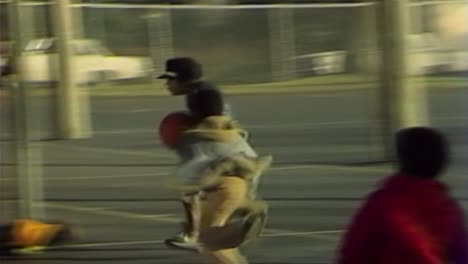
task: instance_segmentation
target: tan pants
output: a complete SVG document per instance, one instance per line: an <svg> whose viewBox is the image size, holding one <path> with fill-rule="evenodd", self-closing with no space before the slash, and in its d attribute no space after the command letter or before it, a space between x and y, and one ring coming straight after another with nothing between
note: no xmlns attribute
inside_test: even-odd
<svg viewBox="0 0 468 264"><path fill-rule="evenodd" d="M214 191L206 193L201 202L200 240L205 245L206 249L204 253L210 263L223 264L246 264L247 260L242 255L237 247L240 243L242 239L240 234L238 225L226 225L227 221L235 211L245 206L248 188L246 181L238 177L221 177L223 178L218 188Z"/></svg>

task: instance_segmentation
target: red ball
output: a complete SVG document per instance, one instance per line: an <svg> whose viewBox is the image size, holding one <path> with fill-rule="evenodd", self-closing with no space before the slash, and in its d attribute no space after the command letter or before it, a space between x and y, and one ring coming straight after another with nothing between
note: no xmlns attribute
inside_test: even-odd
<svg viewBox="0 0 468 264"><path fill-rule="evenodd" d="M194 125L194 120L190 114L186 112L178 111L180 112L174 112L170 113L163 118L159 125L159 138L162 143L166 146L172 148L176 145L184 131L185 131Z"/></svg>

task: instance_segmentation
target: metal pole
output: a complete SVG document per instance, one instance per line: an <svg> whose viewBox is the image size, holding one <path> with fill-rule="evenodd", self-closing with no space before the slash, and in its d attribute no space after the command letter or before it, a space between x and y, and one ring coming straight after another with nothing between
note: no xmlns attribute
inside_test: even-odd
<svg viewBox="0 0 468 264"><path fill-rule="evenodd" d="M53 7L53 16L57 42L59 67L58 66L59 76L57 102L59 130L59 138L66 139L80 138L89 137L91 133L91 127L89 115L89 97L84 89L76 85L76 72L74 69L74 58L72 49L73 31L73 27L72 23L73 19L69 0L55 0Z"/></svg>
<svg viewBox="0 0 468 264"><path fill-rule="evenodd" d="M10 94L12 101L12 113L11 117L13 133L15 167L14 171L18 193L17 202L18 200L16 216L22 218L44 218L44 213L41 207L34 207L34 201L42 197L42 184L34 184L41 182L40 173L41 166L33 167L34 156L38 157L39 152L29 143L28 126L28 97L27 90L24 84L21 63L20 59L24 41L24 37L22 33L21 21L22 13L19 0L14 0L10 2L8 15L11 37L15 42L12 59L14 60L14 75L10 76Z"/></svg>
<svg viewBox="0 0 468 264"><path fill-rule="evenodd" d="M409 32L409 1L405 0L383 0L380 8L381 12L380 28L381 35L380 37L382 49L382 84L380 94L381 116L386 159L392 159L394 155L393 142L394 133L399 129L412 126L423 126L428 125L427 103L425 90L421 87L411 83L408 68L408 57L409 53L406 43L406 38Z"/></svg>

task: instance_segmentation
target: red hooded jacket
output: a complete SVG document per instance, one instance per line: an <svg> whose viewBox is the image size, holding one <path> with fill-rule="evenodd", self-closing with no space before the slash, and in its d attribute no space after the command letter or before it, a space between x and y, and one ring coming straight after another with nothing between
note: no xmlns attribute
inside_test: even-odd
<svg viewBox="0 0 468 264"><path fill-rule="evenodd" d="M460 264L468 264L468 239L463 212L456 202L449 195L445 186L440 182L429 179L420 179L399 174L395 174L387 178L379 189L371 194L363 206L354 217L349 227L338 256L337 264L443 264L447 263Z"/></svg>

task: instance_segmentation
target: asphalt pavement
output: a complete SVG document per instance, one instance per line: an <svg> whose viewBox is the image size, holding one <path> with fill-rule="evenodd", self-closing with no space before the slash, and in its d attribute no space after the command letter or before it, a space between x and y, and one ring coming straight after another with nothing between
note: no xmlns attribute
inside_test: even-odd
<svg viewBox="0 0 468 264"><path fill-rule="evenodd" d="M166 264L203 263L197 254L166 248L161 241L177 232L182 218L182 208L176 200L177 194L165 189L162 184L174 168L176 156L159 144L156 134L156 126L166 113L183 109L184 103L181 97L95 97L92 101L92 138L61 141L53 140L47 129L52 123L50 98L38 99L34 104L32 132L36 140L31 145L42 167L34 168L38 179L43 178L44 199L35 204L36 208L43 211L48 219L63 219L73 222L82 228L82 238L71 245L51 249L43 254L1 259L1 263L27 263L38 264L61 263L156 263ZM346 224L367 193L372 190L376 183L391 172L393 164L384 158L376 92L369 90L347 92L246 95L228 96L233 114L250 133L252 143L260 153L275 155L274 165L264 177L260 190L261 196L270 203L271 213L266 232L259 241L246 246L243 250L252 264L273 264L332 263ZM468 183L466 174L468 119L465 115L468 93L466 89L431 90L428 104L432 124L448 134L453 146L453 162L444 179L464 206L468 205L465 191ZM0 219L10 218L14 215L15 181L11 176L11 156L3 155L0 201L2 205ZM9 148L9 140L3 139L1 143L4 150Z"/></svg>

